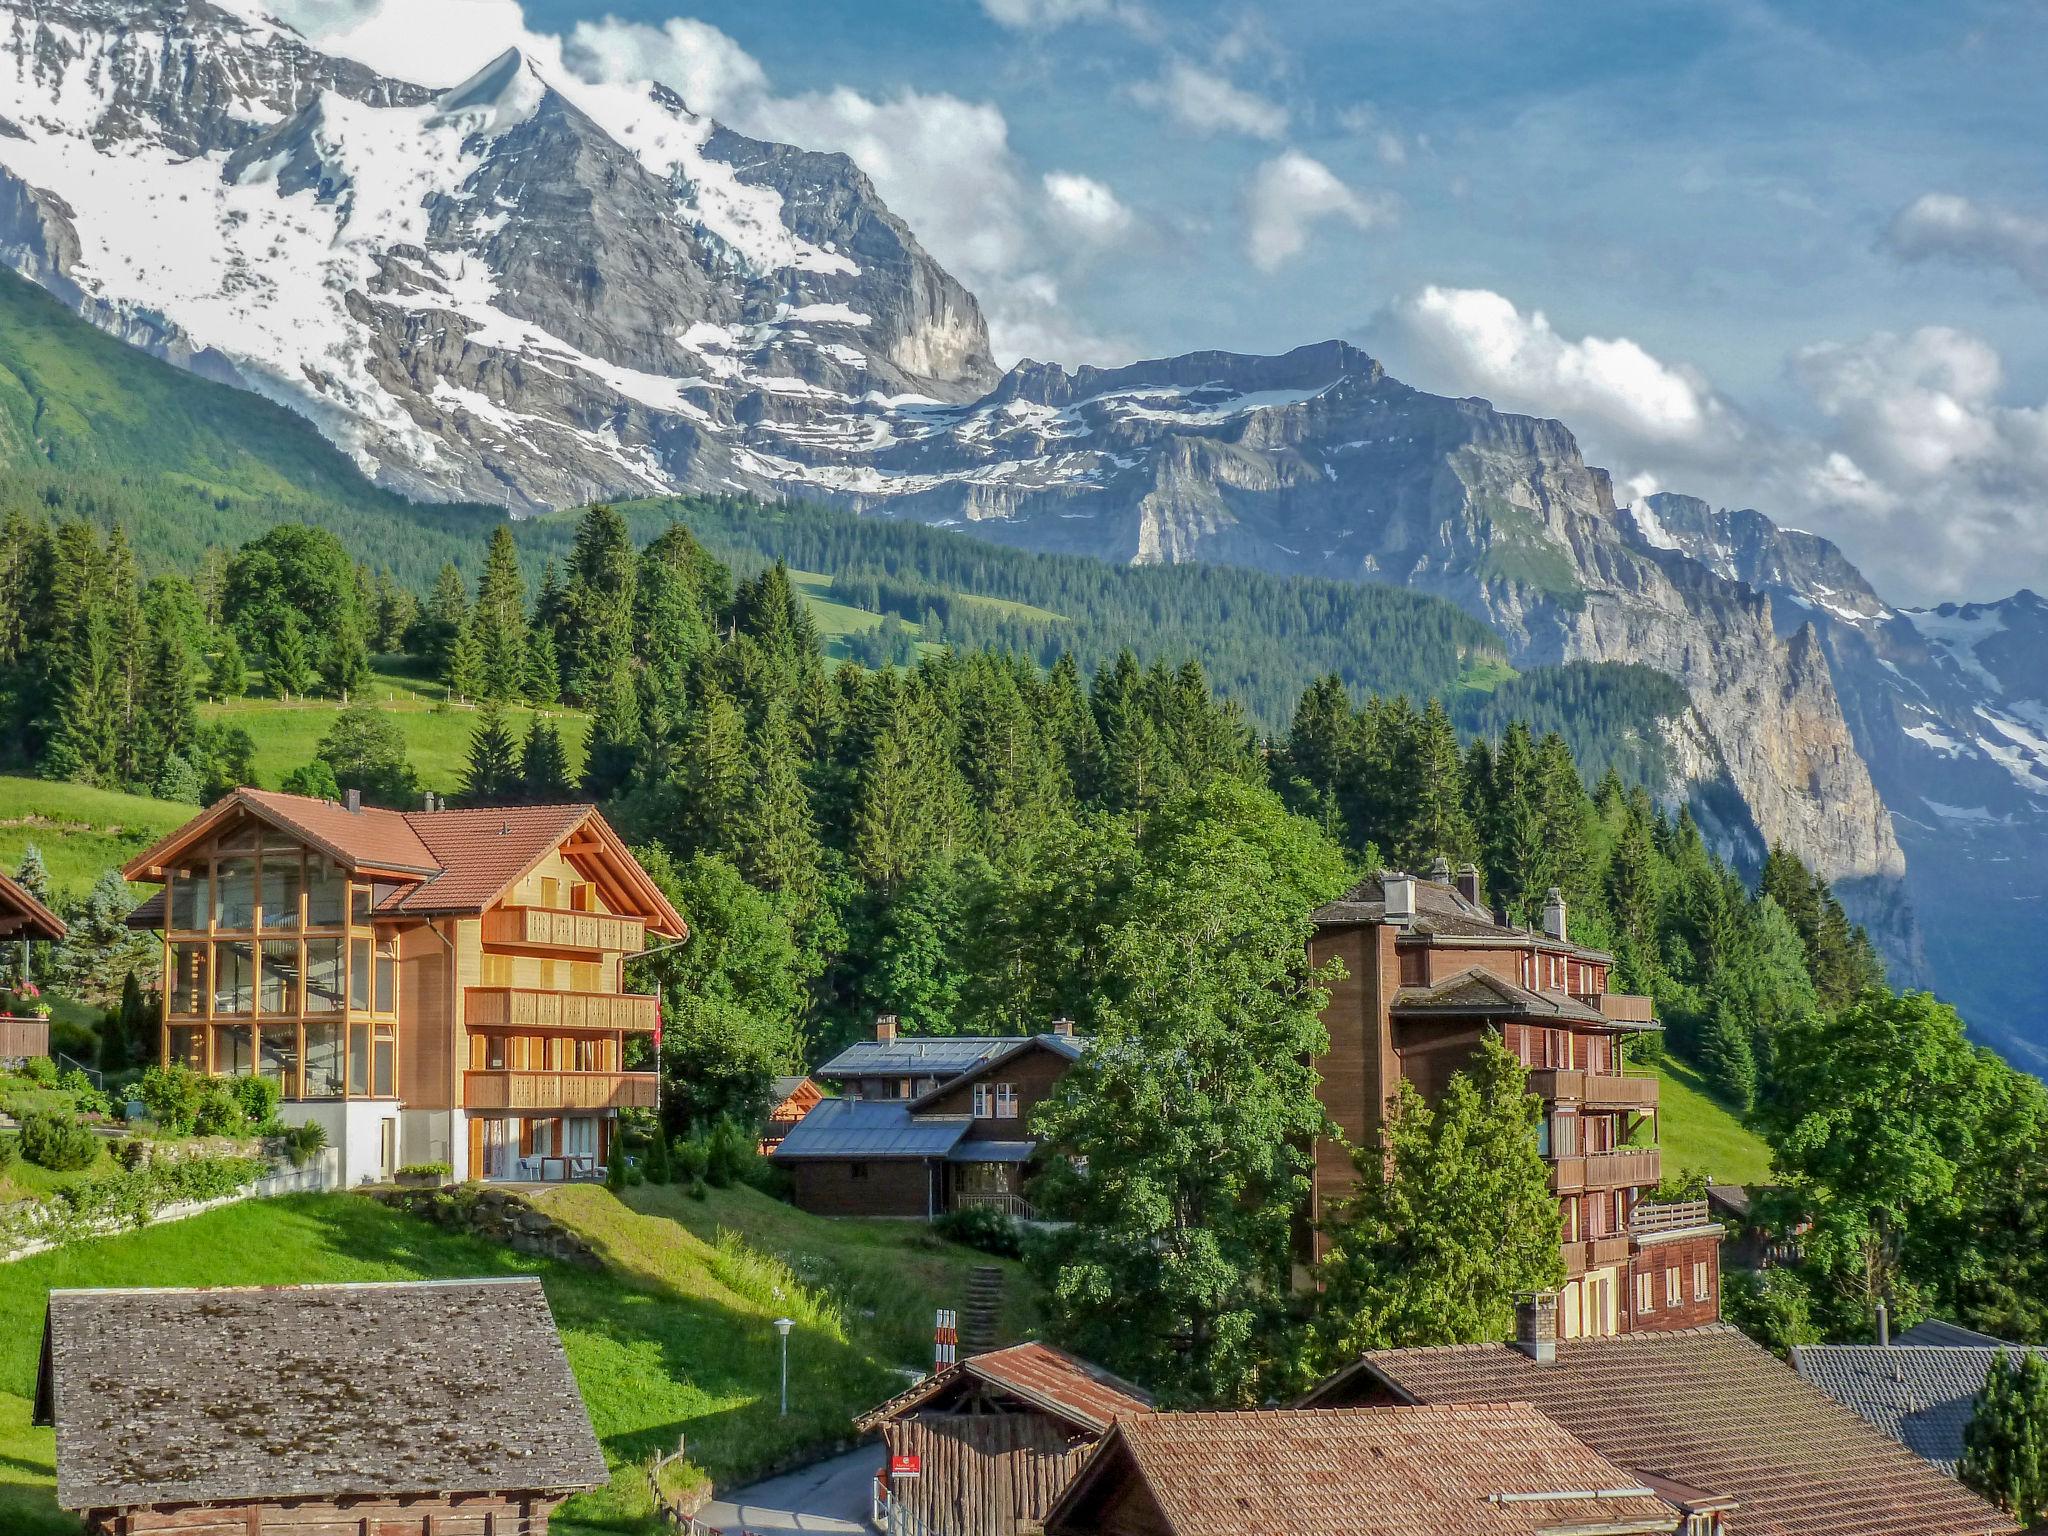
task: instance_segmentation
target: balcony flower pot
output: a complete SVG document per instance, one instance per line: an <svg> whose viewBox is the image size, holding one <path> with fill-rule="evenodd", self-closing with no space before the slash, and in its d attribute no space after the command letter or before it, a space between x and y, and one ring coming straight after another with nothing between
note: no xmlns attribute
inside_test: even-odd
<svg viewBox="0 0 2048 1536"><path fill-rule="evenodd" d="M399 1188L437 1190L447 1185L453 1170L439 1164L400 1168L395 1175L395 1183Z"/></svg>

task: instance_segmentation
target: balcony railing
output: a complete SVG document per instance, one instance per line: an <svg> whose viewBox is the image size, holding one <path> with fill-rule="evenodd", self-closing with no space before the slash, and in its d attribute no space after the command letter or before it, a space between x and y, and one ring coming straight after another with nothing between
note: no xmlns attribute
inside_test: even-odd
<svg viewBox="0 0 2048 1536"><path fill-rule="evenodd" d="M0 1060L14 1060L49 1055L49 1020L38 1017L0 1016Z"/></svg>
<svg viewBox="0 0 2048 1536"><path fill-rule="evenodd" d="M1552 1158L1551 1182L1553 1191L1561 1194L1596 1190L1654 1185L1661 1180L1661 1153L1655 1149L1629 1149L1617 1151L1561 1156Z"/></svg>
<svg viewBox="0 0 2048 1536"><path fill-rule="evenodd" d="M657 1023L657 1000L653 995L621 993L591 993L507 987L474 987L467 989L466 1023L471 1027L652 1031Z"/></svg>
<svg viewBox="0 0 2048 1536"><path fill-rule="evenodd" d="M1640 1025L1655 1024L1654 1001L1647 996L1615 993L1592 994L1579 994L1579 1000L1597 1009L1611 1022Z"/></svg>
<svg viewBox="0 0 2048 1536"><path fill-rule="evenodd" d="M1700 1200L1657 1204L1638 1204L1630 1215L1630 1231L1637 1235L1664 1233L1693 1229L1716 1224L1707 1201Z"/></svg>
<svg viewBox="0 0 2048 1536"><path fill-rule="evenodd" d="M645 939L644 919L538 907L507 906L484 914L482 939L488 945L601 953L637 954L644 948Z"/></svg>
<svg viewBox="0 0 2048 1536"><path fill-rule="evenodd" d="M1624 1262L1627 1260L1630 1240L1626 1235L1611 1235L1563 1243L1562 1250L1568 1277L1576 1277L1589 1271Z"/></svg>
<svg viewBox="0 0 2048 1536"><path fill-rule="evenodd" d="M472 1070L464 1072L464 1107L473 1110L546 1111L582 1111L655 1107L658 1078L654 1073L493 1070Z"/></svg>
<svg viewBox="0 0 2048 1536"><path fill-rule="evenodd" d="M996 1210L1017 1220L1031 1221L1036 1219L1035 1209L1029 1201L1020 1196L1006 1193L963 1193L955 1192L951 1202L953 1209L984 1208Z"/></svg>
<svg viewBox="0 0 2048 1536"><path fill-rule="evenodd" d="M1656 1107L1660 1085L1655 1077L1636 1077L1578 1069L1536 1069L1528 1073L1529 1089L1547 1102L1583 1105L1595 1109L1647 1110Z"/></svg>

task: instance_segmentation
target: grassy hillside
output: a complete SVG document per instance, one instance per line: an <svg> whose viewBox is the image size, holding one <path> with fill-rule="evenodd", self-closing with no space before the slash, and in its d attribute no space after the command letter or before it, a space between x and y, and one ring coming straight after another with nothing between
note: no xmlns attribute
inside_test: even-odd
<svg viewBox="0 0 2048 1536"><path fill-rule="evenodd" d="M1770 1152L1766 1143L1709 1093L1697 1071L1681 1062L1668 1060L1660 1065L1660 1127L1664 1166L1669 1174L1693 1168L1707 1173L1717 1183L1750 1184L1770 1181Z"/></svg>
<svg viewBox="0 0 2048 1536"><path fill-rule="evenodd" d="M193 808L128 794L30 778L0 776L0 866L12 873L20 863L26 845L33 841L41 850L56 894L83 895L107 868L116 867L188 818Z"/></svg>
<svg viewBox="0 0 2048 1536"><path fill-rule="evenodd" d="M459 1236L349 1194L247 1202L182 1222L83 1244L0 1267L0 1528L13 1536L78 1536L78 1524L54 1508L52 1433L28 1426L46 1294L58 1286L278 1284L528 1274L540 1276L615 1480L610 1488L572 1500L555 1529L655 1533L641 1468L686 1436L692 1461L720 1482L747 1476L796 1448L842 1438L850 1416L901 1387L895 1368L926 1362L932 1306L962 1300L966 1268L989 1261L901 1223L824 1223L745 1191L717 1192L701 1206L668 1189L633 1191L629 1207L599 1187L575 1187L544 1195L549 1210L593 1238L608 1266L594 1274ZM798 1320L790 1342L791 1413L777 1417L778 1352L772 1320L781 1314ZM803 1265L794 1271L774 1256L782 1245Z"/></svg>

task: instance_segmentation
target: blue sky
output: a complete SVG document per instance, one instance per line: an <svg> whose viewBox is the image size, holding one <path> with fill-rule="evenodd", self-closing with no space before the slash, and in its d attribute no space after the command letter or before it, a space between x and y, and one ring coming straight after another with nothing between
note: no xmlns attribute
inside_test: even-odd
<svg viewBox="0 0 2048 1536"><path fill-rule="evenodd" d="M1302 0L1267 7L1207 0L525 0L296 0L286 14L395 73L459 75L507 29L561 42L567 69L670 80L696 105L749 132L853 152L933 251L985 299L1001 356L1105 363L1208 347L1268 352L1338 334L1364 343L1409 382L1562 417L1625 489L1684 489L1834 535L1898 601L1991 596L2048 580L2048 161L2039 83L2048 77L2048 12L2036 3L1774 5L1661 0L1540 5L1474 0ZM409 71L361 19L404 9ZM419 46L427 9L458 19L432 47Z"/></svg>

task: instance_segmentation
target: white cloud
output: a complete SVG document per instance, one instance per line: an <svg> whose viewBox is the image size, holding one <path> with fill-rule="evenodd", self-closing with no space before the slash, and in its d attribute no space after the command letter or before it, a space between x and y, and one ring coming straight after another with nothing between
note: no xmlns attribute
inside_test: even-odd
<svg viewBox="0 0 2048 1536"><path fill-rule="evenodd" d="M1948 193L1927 193L1898 212L1882 241L1896 255L1911 261L1945 258L1971 264L2008 268L2037 291L2048 296L2048 216L2032 215Z"/></svg>
<svg viewBox="0 0 2048 1536"><path fill-rule="evenodd" d="M1127 233L1135 223L1131 212L1105 183L1079 173L1049 172L1041 179L1049 217L1072 237L1089 242L1106 242Z"/></svg>
<svg viewBox="0 0 2048 1536"><path fill-rule="evenodd" d="M611 17L578 22L566 38L530 28L519 0L274 0L273 9L323 47L400 78L432 86L451 86L507 47L519 47L558 89L615 131L641 112L652 81L671 87L692 107L749 134L850 155L928 250L982 300L999 360L1024 354L1059 360L1101 359L1089 349L1117 350L1121 343L1085 331L1065 313L1061 290L1128 213L1107 185L1070 173L1035 176L1010 146L1007 121L998 107L947 93L904 89L880 98L846 87L779 96L761 64L721 30L691 18L675 18L658 27ZM1014 15L1062 13L1071 19L1092 8L1088 0L993 0Z"/></svg>
<svg viewBox="0 0 2048 1536"><path fill-rule="evenodd" d="M1232 133L1272 141L1285 135L1290 117L1286 107L1238 86L1218 74L1183 58L1170 59L1159 78L1130 87L1133 99L1162 111L1182 126L1200 134Z"/></svg>
<svg viewBox="0 0 2048 1536"><path fill-rule="evenodd" d="M997 24L1013 30L1047 30L1077 21L1100 19L1112 16L1121 8L1112 0L981 0L982 10Z"/></svg>
<svg viewBox="0 0 2048 1536"><path fill-rule="evenodd" d="M1253 264L1262 272L1272 272L1303 250L1317 224L1338 218L1364 232L1392 217L1391 204L1383 197L1361 193L1344 184L1325 164L1291 148L1263 163L1254 173L1246 193L1247 252Z"/></svg>

